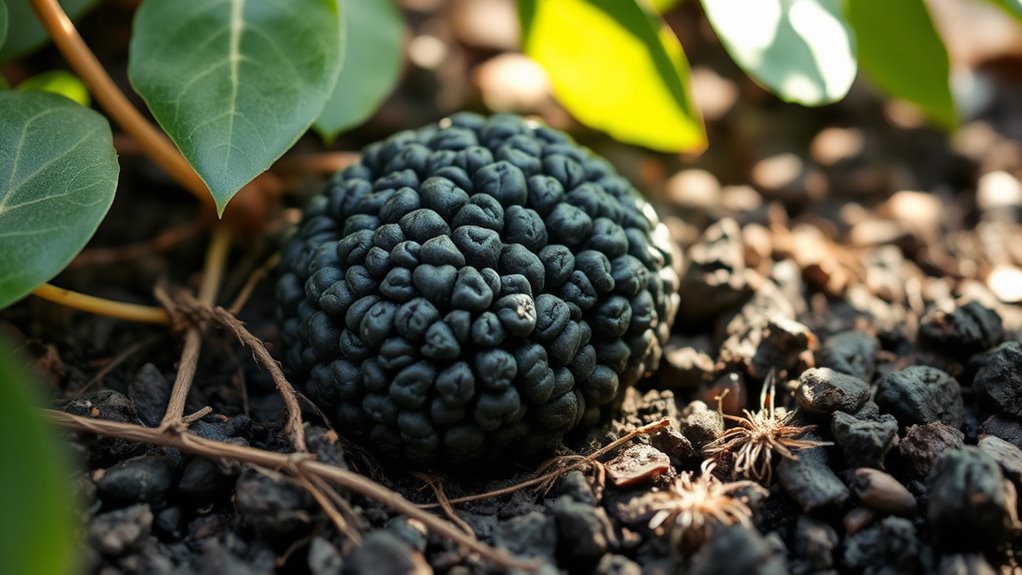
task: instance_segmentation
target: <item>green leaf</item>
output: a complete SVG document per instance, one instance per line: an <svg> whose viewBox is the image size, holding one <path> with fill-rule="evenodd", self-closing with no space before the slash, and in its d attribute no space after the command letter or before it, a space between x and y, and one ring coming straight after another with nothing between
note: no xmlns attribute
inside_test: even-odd
<svg viewBox="0 0 1022 575"><path fill-rule="evenodd" d="M41 419L35 410L37 404L34 391L39 385L29 374L25 364L14 357L4 339L0 344L0 457L5 462L0 468L0 546L4 573L33 575L60 575L72 573L76 552L76 519L66 458L54 433Z"/></svg>
<svg viewBox="0 0 1022 575"><path fill-rule="evenodd" d="M60 70L53 70L36 75L26 79L15 87L19 90L38 90L61 95L83 106L90 106L90 96L87 88L78 77L66 71Z"/></svg>
<svg viewBox="0 0 1022 575"><path fill-rule="evenodd" d="M653 10L661 14L666 13L681 3L681 0L646 0Z"/></svg>
<svg viewBox="0 0 1022 575"><path fill-rule="evenodd" d="M857 35L859 64L876 86L891 96L914 103L933 121L946 128L950 128L957 124L957 116L949 84L949 62L947 52L935 29L924 3L919 0L849 0L846 5L848 17Z"/></svg>
<svg viewBox="0 0 1022 575"><path fill-rule="evenodd" d="M697 150L705 147L705 129L690 93L688 65L679 42L660 20L650 15L633 0L521 0L519 4L524 52L545 68L557 98L581 123L607 132L616 139L664 151Z"/></svg>
<svg viewBox="0 0 1022 575"><path fill-rule="evenodd" d="M392 91L400 75L403 51L404 24L400 11L393 0L345 0L343 5L347 35L347 45L351 47L344 56L344 63L333 93L313 126L328 142L343 131L363 123L374 113Z"/></svg>
<svg viewBox="0 0 1022 575"><path fill-rule="evenodd" d="M246 184L265 170L297 141L318 116L332 92L340 70L342 25L337 0L145 0L137 11L130 45L128 73L131 81L159 123L209 187L221 215L230 199Z"/></svg>
<svg viewBox="0 0 1022 575"><path fill-rule="evenodd" d="M841 99L846 95L856 74L855 36L842 15L841 0L701 0L704 10L717 35L733 60L752 78L784 100L811 106L827 104ZM879 6L886 6L887 2L874 0Z"/></svg>
<svg viewBox="0 0 1022 575"><path fill-rule="evenodd" d="M3 0L0 0L0 48L1 50L6 39L8 28L8 14L6 6Z"/></svg>
<svg viewBox="0 0 1022 575"><path fill-rule="evenodd" d="M60 272L93 235L113 200L119 170L109 125L104 117L61 96L39 91L0 91L0 107L5 118L0 124L0 310L19 299Z"/></svg>
<svg viewBox="0 0 1022 575"><path fill-rule="evenodd" d="M1019 20L1022 20L1022 0L987 0L991 3L997 6L1010 15Z"/></svg>
<svg viewBox="0 0 1022 575"><path fill-rule="evenodd" d="M9 30L7 39L0 50L0 61L9 60L36 50L48 42L48 33L38 19L30 4L30 0L6 0L8 7ZM99 1L97 0L59 0L60 4L71 19L75 20L81 17Z"/></svg>

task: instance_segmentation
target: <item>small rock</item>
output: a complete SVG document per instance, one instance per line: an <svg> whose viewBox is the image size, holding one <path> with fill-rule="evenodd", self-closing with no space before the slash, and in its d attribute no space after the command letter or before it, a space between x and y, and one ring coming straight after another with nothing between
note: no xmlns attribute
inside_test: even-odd
<svg viewBox="0 0 1022 575"><path fill-rule="evenodd" d="M160 424L170 398L172 386L170 381L162 374L156 366L151 363L146 363L140 368L131 384L129 385L128 394L137 410L138 418L147 426L154 427Z"/></svg>
<svg viewBox="0 0 1022 575"><path fill-rule="evenodd" d="M796 400L800 409L815 415L828 415L836 411L842 411L850 413L857 411L869 398L869 386L862 380L853 376L840 373L828 368L812 368L802 373L799 379L800 383L796 391Z"/></svg>
<svg viewBox="0 0 1022 575"><path fill-rule="evenodd" d="M142 503L121 509L97 515L91 521L88 527L89 538L93 546L104 554L112 556L119 556L137 547L142 540L149 536L154 517L149 505Z"/></svg>
<svg viewBox="0 0 1022 575"><path fill-rule="evenodd" d="M811 518L805 515L800 515L796 524L795 535L795 552L806 561L809 568L814 572L834 568L833 553L839 541L839 537L836 531L826 523Z"/></svg>
<svg viewBox="0 0 1022 575"><path fill-rule="evenodd" d="M875 370L876 358L880 345L876 337L861 331L850 331L837 334L828 338L823 344L818 357L818 365L822 367L828 367L836 371L856 377L866 382L870 381Z"/></svg>
<svg viewBox="0 0 1022 575"><path fill-rule="evenodd" d="M171 506L163 509L156 513L153 527L156 532L165 536L176 538L180 537L180 527L182 515L181 509L175 506Z"/></svg>
<svg viewBox="0 0 1022 575"><path fill-rule="evenodd" d="M717 405L724 414L735 415L740 415L747 406L748 387L742 373L731 371L723 373L717 377L708 385L704 385L699 389L697 398L705 402L709 405Z"/></svg>
<svg viewBox="0 0 1022 575"><path fill-rule="evenodd" d="M993 435L1005 440L1022 449L1022 423L1015 420L999 414L994 414L983 422L980 431L983 434Z"/></svg>
<svg viewBox="0 0 1022 575"><path fill-rule="evenodd" d="M879 406L874 401L868 401L857 411L853 415L856 419L874 421L880 421L882 416L881 415Z"/></svg>
<svg viewBox="0 0 1022 575"><path fill-rule="evenodd" d="M616 487L623 487L645 482L670 470L671 464L669 457L651 445L641 444L636 444L629 447L605 465L609 478Z"/></svg>
<svg viewBox="0 0 1022 575"><path fill-rule="evenodd" d="M842 519L842 525L844 526L846 534L850 535L858 532L864 529L876 521L878 514L873 510L866 507L856 507L847 512Z"/></svg>
<svg viewBox="0 0 1022 575"><path fill-rule="evenodd" d="M367 535L360 546L355 549L344 561L342 573L346 575L361 575L370 573L412 575L431 575L433 571L420 553L416 552L403 542L386 531L374 531Z"/></svg>
<svg viewBox="0 0 1022 575"><path fill-rule="evenodd" d="M400 540L416 551L423 553L428 545L427 531L424 525L417 519L412 519L402 515L394 517L387 523L385 528Z"/></svg>
<svg viewBox="0 0 1022 575"><path fill-rule="evenodd" d="M642 569L639 564L624 556L615 554L608 553L601 558L594 571L594 575L642 575Z"/></svg>
<svg viewBox="0 0 1022 575"><path fill-rule="evenodd" d="M921 320L918 337L921 344L930 348L944 352L963 360L974 354L991 348L1000 343L1004 336L1003 328L1000 316L994 311L984 306L977 301L970 301L964 305L958 306L949 311L937 308L930 310Z"/></svg>
<svg viewBox="0 0 1022 575"><path fill-rule="evenodd" d="M794 320L779 316L774 316L764 320L760 318L751 320L746 330L732 335L721 344L718 367L740 366L752 379L763 380L773 370L783 377L792 373L799 373L806 368L812 366L814 362L812 353L816 346L816 338L807 327Z"/></svg>
<svg viewBox="0 0 1022 575"><path fill-rule="evenodd" d="M895 445L898 435L898 421L891 415L885 414L876 420L865 420L839 411L834 413L831 426L835 441L841 448L849 465L860 467L872 467L883 469L886 455Z"/></svg>
<svg viewBox="0 0 1022 575"><path fill-rule="evenodd" d="M981 176L977 183L977 202L981 210L990 211L1005 208L1011 209L1022 205L1022 183L1012 175L1004 171L993 171Z"/></svg>
<svg viewBox="0 0 1022 575"><path fill-rule="evenodd" d="M325 538L317 536L312 541L309 546L308 557L307 559L309 570L313 575L334 575L341 572L343 564L343 558L339 550Z"/></svg>
<svg viewBox="0 0 1022 575"><path fill-rule="evenodd" d="M668 455L671 461L675 465L681 465L688 459L695 455L695 450L689 440L679 432L671 428L660 431L649 438L652 446Z"/></svg>
<svg viewBox="0 0 1022 575"><path fill-rule="evenodd" d="M926 425L914 425L907 428L905 436L898 443L898 451L907 463L915 478L924 478L928 476L935 461L941 457L945 452L961 448L964 444L964 434L959 430L938 422L934 422Z"/></svg>
<svg viewBox="0 0 1022 575"><path fill-rule="evenodd" d="M964 421L964 408L960 386L957 381L945 372L935 368L926 366L912 366L900 371L888 374L879 380L876 401L883 411L893 414L902 426L913 424L925 424L938 421L955 428L960 428Z"/></svg>
<svg viewBox="0 0 1022 575"><path fill-rule="evenodd" d="M683 418L680 423L681 432L690 442L694 449L701 451L705 445L713 441L722 435L724 431L724 420L720 413L711 409L704 403L700 401L695 401L686 406L682 413Z"/></svg>
<svg viewBox="0 0 1022 575"><path fill-rule="evenodd" d="M977 373L973 381L973 387L979 395L987 399L1001 412L1016 417L1022 418L1022 341L1005 342L982 356L984 364Z"/></svg>
<svg viewBox="0 0 1022 575"><path fill-rule="evenodd" d="M609 546L607 534L612 529L603 507L595 507L561 496L550 506L556 519L559 545L575 562L594 563L607 552Z"/></svg>
<svg viewBox="0 0 1022 575"><path fill-rule="evenodd" d="M788 573L784 554L777 551L756 530L738 525L734 525L717 531L701 548L693 558L688 573L692 575L779 575Z"/></svg>
<svg viewBox="0 0 1022 575"><path fill-rule="evenodd" d="M762 158L752 167L749 177L752 183L761 190L766 198L779 200L786 203L800 204L818 200L827 194L827 180L818 169L807 164L798 154L787 152Z"/></svg>
<svg viewBox="0 0 1022 575"><path fill-rule="evenodd" d="M155 502L163 499L173 482L174 466L169 458L157 455L146 455L129 459L105 470L96 483L99 495L102 499L120 503Z"/></svg>
<svg viewBox="0 0 1022 575"><path fill-rule="evenodd" d="M319 427L314 427L309 428L306 434L306 440L308 445L309 451L316 454L316 459L321 462L344 469L348 469L348 465L344 458L344 451L337 432Z"/></svg>
<svg viewBox="0 0 1022 575"><path fill-rule="evenodd" d="M235 505L242 520L253 528L260 537L269 540L291 536L312 526L313 522L313 503L307 491L300 487L294 480L279 474L272 474L247 468L238 478L235 489Z"/></svg>
<svg viewBox="0 0 1022 575"><path fill-rule="evenodd" d="M861 501L871 508L887 514L906 516L914 512L917 506L917 502L914 496L900 483L891 475L879 470L863 467L855 470L852 488Z"/></svg>
<svg viewBox="0 0 1022 575"><path fill-rule="evenodd" d="M217 462L206 458L196 458L186 465L178 482L178 493L196 507L202 507L212 502L231 485L233 477L225 473Z"/></svg>
<svg viewBox="0 0 1022 575"><path fill-rule="evenodd" d="M684 209L700 210L704 211L713 209L718 207L720 203L721 186L719 180L711 173L705 170L697 169L685 169L676 173L668 179L665 185L665 199L674 205Z"/></svg>
<svg viewBox="0 0 1022 575"><path fill-rule="evenodd" d="M111 390L103 390L66 402L62 408L64 412L78 416L124 423L139 423L135 407L129 398L119 392ZM146 447L140 443L117 438L92 437L85 435L81 440L84 445L88 447L88 457L91 464L100 466L111 465L122 460L145 453Z"/></svg>
<svg viewBox="0 0 1022 575"><path fill-rule="evenodd" d="M672 337L665 347L661 374L659 381L666 389L695 389L710 379L715 369L715 362L707 351L690 345L682 338Z"/></svg>
<svg viewBox="0 0 1022 575"><path fill-rule="evenodd" d="M968 555L946 555L941 558L939 571L939 575L997 575L997 571L994 570L983 556L978 554L972 554Z"/></svg>
<svg viewBox="0 0 1022 575"><path fill-rule="evenodd" d="M723 311L738 304L753 293L746 271L740 227L733 219L725 218L708 227L698 242L689 249L686 259L688 267L682 280L680 292L686 294L679 309L680 318L695 321L711 318Z"/></svg>
<svg viewBox="0 0 1022 575"><path fill-rule="evenodd" d="M1015 304L1022 302L1022 269L1016 266L1007 264L997 264L990 272L987 277L986 282L989 289L1001 302Z"/></svg>
<svg viewBox="0 0 1022 575"><path fill-rule="evenodd" d="M921 545L915 528L909 520L898 517L889 517L846 538L843 558L845 566L859 572L872 572L880 566L893 573L912 573L918 571L918 559Z"/></svg>
<svg viewBox="0 0 1022 575"><path fill-rule="evenodd" d="M595 507L598 501L590 482L580 470L574 470L562 476L556 486L556 494L567 496L579 503L585 503Z"/></svg>
<svg viewBox="0 0 1022 575"><path fill-rule="evenodd" d="M980 436L977 446L984 452L988 454L995 459L1007 477L1011 479L1016 483L1022 483L1022 450L1013 444L998 437L991 435Z"/></svg>
<svg viewBox="0 0 1022 575"><path fill-rule="evenodd" d="M948 452L936 461L927 479L927 515L932 530L947 548L977 550L994 548L1011 537L1015 515L1014 502L1007 491L1003 475L995 459L976 447L967 446Z"/></svg>
<svg viewBox="0 0 1022 575"><path fill-rule="evenodd" d="M494 544L499 547L507 549L512 555L531 557L551 558L555 555L557 544L558 528L554 517L539 511L533 511L500 522L493 536Z"/></svg>
<svg viewBox="0 0 1022 575"><path fill-rule="evenodd" d="M781 458L776 473L779 483L785 490L800 506L808 514L827 507L839 507L845 503L850 496L849 490L829 466L827 452L821 447L798 450L798 460ZM819 440L812 434L808 434L801 439Z"/></svg>

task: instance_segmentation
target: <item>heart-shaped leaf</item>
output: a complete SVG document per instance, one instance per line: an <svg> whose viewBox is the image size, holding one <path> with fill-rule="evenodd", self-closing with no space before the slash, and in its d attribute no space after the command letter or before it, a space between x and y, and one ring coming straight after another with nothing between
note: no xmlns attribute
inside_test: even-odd
<svg viewBox="0 0 1022 575"><path fill-rule="evenodd" d="M209 187L221 215L229 200L247 183L260 174L292 146L320 114L335 85L341 64L342 26L337 0L145 0L137 11L130 46L128 73L132 84L146 102L153 115Z"/></svg>
<svg viewBox="0 0 1022 575"><path fill-rule="evenodd" d="M917 0L888 0L881 3L874 0L852 0L847 3L848 18L855 30L858 45L859 65L876 85L891 96L909 101L919 106L927 116L943 127L951 129L958 121L949 83L949 58L942 41L938 35L924 3Z"/></svg>
<svg viewBox="0 0 1022 575"><path fill-rule="evenodd" d="M713 28L731 57L748 75L784 100L805 105L822 105L839 100L846 95L856 74L855 43L854 33L843 17L841 0L701 0L704 10ZM877 2L878 6L886 6L887 2Z"/></svg>
<svg viewBox="0 0 1022 575"><path fill-rule="evenodd" d="M9 60L36 50L45 44L48 39L48 33L38 19L30 4L30 0L6 0L8 8L9 29L7 38L0 48L0 61ZM96 4L98 0L59 0L60 5L73 21L80 17Z"/></svg>
<svg viewBox="0 0 1022 575"><path fill-rule="evenodd" d="M76 521L67 463L54 434L35 412L36 403L32 388L36 382L29 375L25 364L15 359L5 339L0 344L0 451L6 464L0 466L0 510L0 549L5 573L36 574L72 574L77 541L75 533Z"/></svg>
<svg viewBox="0 0 1022 575"><path fill-rule="evenodd" d="M660 19L647 13L635 0L521 0L519 4L525 53L543 66L549 76L555 95L571 114L586 125L605 131L616 139L664 151L695 150L705 147L705 133L700 115L691 97L688 65L679 42Z"/></svg>
<svg viewBox="0 0 1022 575"><path fill-rule="evenodd" d="M345 0L343 5L347 44L351 48L344 54L344 64L333 92L313 127L328 141L343 131L365 122L378 108L394 88L401 72L404 25L401 14L393 0Z"/></svg>
<svg viewBox="0 0 1022 575"><path fill-rule="evenodd" d="M0 91L0 105L4 118L0 125L0 309L28 294L32 289L54 277L82 248L94 233L113 200L119 170L109 125L101 115L61 96L39 91Z"/></svg>

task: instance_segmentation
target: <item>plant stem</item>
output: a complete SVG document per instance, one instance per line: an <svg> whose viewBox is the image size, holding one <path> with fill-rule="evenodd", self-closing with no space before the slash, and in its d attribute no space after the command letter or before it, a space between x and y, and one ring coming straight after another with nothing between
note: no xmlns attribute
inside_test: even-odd
<svg viewBox="0 0 1022 575"><path fill-rule="evenodd" d="M216 207L205 184L183 156L165 135L145 119L117 86L81 37L70 19L56 0L31 0L33 8L52 39L72 68L88 87L96 99L121 128L135 139L150 158L180 184L210 208Z"/></svg>
<svg viewBox="0 0 1022 575"><path fill-rule="evenodd" d="M538 570L538 561L512 558L505 552L475 540L450 523L418 507L399 494L362 475L334 466L315 461L307 454L279 453L206 439L187 432L164 431L137 425L76 416L53 410L43 410L43 414L52 422L65 428L133 441L174 448L183 452L213 458L224 458L269 468L320 478L349 491L378 502L396 512L421 521L429 530L477 553L482 557L506 569Z"/></svg>
<svg viewBox="0 0 1022 575"><path fill-rule="evenodd" d="M164 308L113 301L57 287L47 283L40 286L33 290L33 295L54 303L78 310L119 319L144 323L159 324L171 324L171 317Z"/></svg>
<svg viewBox="0 0 1022 575"><path fill-rule="evenodd" d="M175 425L182 421L187 398L195 373L201 347L202 327L194 324L187 328L179 367L168 405L161 426ZM207 255L202 280L199 291L199 300L203 305L213 307L222 278L231 241L231 236L225 225L221 224L214 227Z"/></svg>

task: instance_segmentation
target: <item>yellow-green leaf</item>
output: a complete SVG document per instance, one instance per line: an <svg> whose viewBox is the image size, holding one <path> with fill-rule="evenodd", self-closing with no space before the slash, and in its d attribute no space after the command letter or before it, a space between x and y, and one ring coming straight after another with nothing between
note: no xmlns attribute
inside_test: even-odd
<svg viewBox="0 0 1022 575"><path fill-rule="evenodd" d="M89 106L91 99L87 88L78 77L66 71L60 70L53 70L30 77L21 82L15 88L19 90L38 90L61 95L83 106Z"/></svg>
<svg viewBox="0 0 1022 575"><path fill-rule="evenodd" d="M549 76L555 95L568 111L584 124L605 131L618 140L664 151L699 150L705 146L705 132L701 117L690 94L689 68L680 43L659 18L649 14L634 0L520 0L524 52L543 66Z"/></svg>
<svg viewBox="0 0 1022 575"><path fill-rule="evenodd" d="M925 5L919 0L886 0L881 3L871 0L849 0L846 5L848 17L857 35L860 66L875 85L891 96L914 103L933 121L947 129L957 124L957 116L949 84L949 63L947 51L938 35Z"/></svg>
<svg viewBox="0 0 1022 575"><path fill-rule="evenodd" d="M29 373L25 363L15 358L5 339L0 344L0 458L4 463L0 468L0 553L4 573L30 575L68 575L72 573L76 551L75 527L77 523L66 460L55 435L37 414L34 388L39 385Z"/></svg>
<svg viewBox="0 0 1022 575"><path fill-rule="evenodd" d="M840 0L701 0L704 10L713 28L731 57L749 76L784 100L811 106L827 104L841 99L846 95L856 75L855 38L842 13ZM885 0L866 0L875 2L879 8L888 5Z"/></svg>

